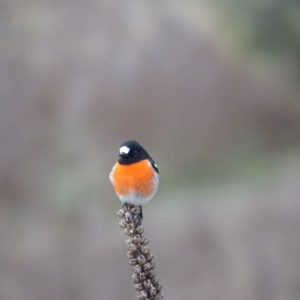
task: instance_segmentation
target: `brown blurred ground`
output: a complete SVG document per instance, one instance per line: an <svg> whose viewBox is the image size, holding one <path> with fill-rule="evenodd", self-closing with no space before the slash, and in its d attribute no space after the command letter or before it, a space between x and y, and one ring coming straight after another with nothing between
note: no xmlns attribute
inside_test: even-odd
<svg viewBox="0 0 300 300"><path fill-rule="evenodd" d="M116 158L119 145L128 138L138 139L156 160L161 172L161 185L155 200L144 208L146 234L150 237L151 247L156 257L158 273L164 285L165 299L232 299L259 300L300 299L300 205L299 198L300 160L299 149L300 115L298 98L278 76L262 69L260 73L252 73L245 67L250 61L242 67L226 54L219 41L220 29L215 25L213 12L206 9L203 3L190 1L175 4L171 1L93 1L35 2L3 1L0 5L0 185L0 300L71 299L132 299L136 297L126 256L125 238L119 228L116 213L120 205L108 181L108 174Z"/></svg>

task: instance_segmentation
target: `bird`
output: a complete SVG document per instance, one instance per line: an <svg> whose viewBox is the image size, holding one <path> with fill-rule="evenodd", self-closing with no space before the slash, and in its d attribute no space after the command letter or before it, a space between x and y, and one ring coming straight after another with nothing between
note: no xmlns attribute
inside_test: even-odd
<svg viewBox="0 0 300 300"><path fill-rule="evenodd" d="M129 140L120 145L119 152L119 157L112 169L109 175L110 180L116 193L123 205L129 204L140 207L140 212L138 216L140 221L143 219L142 206L148 203L153 198L157 191L160 177L157 165L145 149L135 140Z"/></svg>

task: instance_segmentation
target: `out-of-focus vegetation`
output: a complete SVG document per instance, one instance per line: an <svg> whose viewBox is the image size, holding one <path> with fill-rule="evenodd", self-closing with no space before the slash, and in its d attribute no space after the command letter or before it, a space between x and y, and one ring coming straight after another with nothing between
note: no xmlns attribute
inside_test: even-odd
<svg viewBox="0 0 300 300"><path fill-rule="evenodd" d="M300 77L300 4L298 0L289 0L285 1L281 0L262 1L256 0L230 0L228 1L216 0L206 2L210 5L218 12L218 22L224 26L223 29L224 38L230 40L232 50L232 41L243 54L252 55L254 60L258 60L261 65L267 64L265 63L279 65L285 72L287 68L293 75L288 77L285 83L289 80L293 80L293 87L298 89Z"/></svg>
<svg viewBox="0 0 300 300"><path fill-rule="evenodd" d="M299 299L300 223L300 144L300 108L297 75L299 60L299 36L297 3L278 1L136 1L101 0L31 1L5 1L0 4L0 286L0 300L62 299L128 299L134 296L123 240L116 214L120 204L108 180L108 175L117 158L118 147L125 139L134 138L141 142L157 162L161 175L161 184L156 198L144 208L146 235L151 236L151 245L167 299L264 300Z"/></svg>

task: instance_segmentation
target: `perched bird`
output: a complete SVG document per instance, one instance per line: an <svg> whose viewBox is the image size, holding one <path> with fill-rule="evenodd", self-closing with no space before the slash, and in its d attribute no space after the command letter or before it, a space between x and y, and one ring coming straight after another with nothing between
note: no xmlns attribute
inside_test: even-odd
<svg viewBox="0 0 300 300"><path fill-rule="evenodd" d="M140 207L140 213L139 217L142 221L143 216L142 213L142 206L148 203L154 196L157 190L159 182L159 172L156 164L144 148L137 142L133 140L129 140L122 144L119 150L119 158L112 170L109 177L117 195L123 204L130 204Z"/></svg>

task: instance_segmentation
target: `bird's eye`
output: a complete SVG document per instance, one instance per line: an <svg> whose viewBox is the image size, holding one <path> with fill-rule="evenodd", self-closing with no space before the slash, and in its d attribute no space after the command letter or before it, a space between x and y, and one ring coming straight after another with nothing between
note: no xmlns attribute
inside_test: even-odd
<svg viewBox="0 0 300 300"><path fill-rule="evenodd" d="M137 151L135 149L133 152L133 155L136 155L137 153Z"/></svg>

